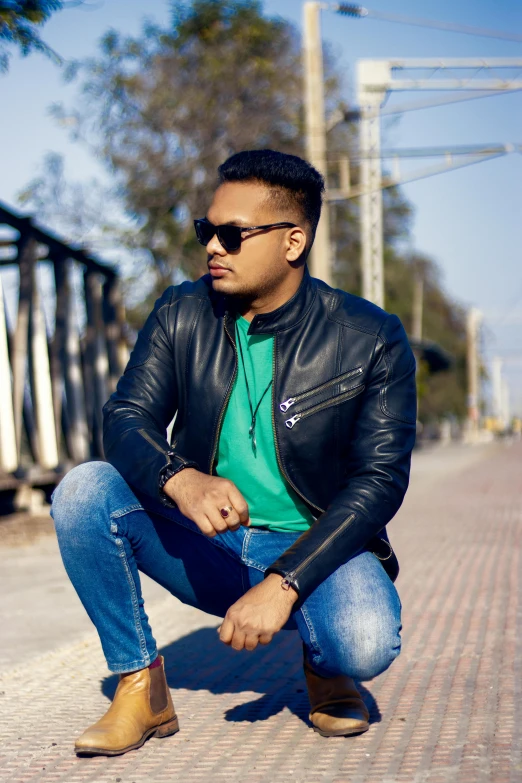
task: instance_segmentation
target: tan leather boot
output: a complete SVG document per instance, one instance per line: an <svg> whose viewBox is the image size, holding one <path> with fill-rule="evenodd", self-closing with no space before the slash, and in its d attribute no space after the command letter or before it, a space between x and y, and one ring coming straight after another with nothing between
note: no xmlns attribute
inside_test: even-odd
<svg viewBox="0 0 522 783"><path fill-rule="evenodd" d="M178 721L165 677L164 660L161 656L161 665L151 669L147 668L134 672L121 675L114 699L107 713L79 737L75 744L75 753L83 755L118 755L140 747L150 736L165 737L179 731Z"/></svg>
<svg viewBox="0 0 522 783"><path fill-rule="evenodd" d="M356 687L352 678L342 675L329 678L323 677L316 674L305 659L304 664L304 669L311 707L309 718L313 725L315 731L325 737L342 736L357 734L367 731L369 727L369 713Z"/></svg>

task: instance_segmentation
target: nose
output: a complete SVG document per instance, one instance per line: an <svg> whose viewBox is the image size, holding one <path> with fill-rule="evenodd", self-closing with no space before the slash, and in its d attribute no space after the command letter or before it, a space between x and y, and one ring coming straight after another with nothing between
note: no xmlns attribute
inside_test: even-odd
<svg viewBox="0 0 522 783"><path fill-rule="evenodd" d="M217 234L215 234L208 243L206 247L207 252L209 256L216 256L214 255L222 256L226 256L226 251L221 244L218 239Z"/></svg>

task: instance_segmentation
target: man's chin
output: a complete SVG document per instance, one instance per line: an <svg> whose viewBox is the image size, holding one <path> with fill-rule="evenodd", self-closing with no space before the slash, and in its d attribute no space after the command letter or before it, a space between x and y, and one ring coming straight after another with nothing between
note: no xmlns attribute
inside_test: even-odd
<svg viewBox="0 0 522 783"><path fill-rule="evenodd" d="M212 284L213 290L217 292L224 293L232 295L237 292L237 287L232 280L224 278L216 277L212 277Z"/></svg>
<svg viewBox="0 0 522 783"><path fill-rule="evenodd" d="M245 288L241 282L228 276L221 278L212 278L212 287L215 292L233 298L240 300L250 299L255 298L255 294L250 290Z"/></svg>

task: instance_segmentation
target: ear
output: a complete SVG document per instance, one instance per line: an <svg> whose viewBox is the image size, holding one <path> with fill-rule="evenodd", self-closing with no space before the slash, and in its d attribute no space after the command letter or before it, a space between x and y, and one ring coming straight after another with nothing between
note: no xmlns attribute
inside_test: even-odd
<svg viewBox="0 0 522 783"><path fill-rule="evenodd" d="M302 228L298 227L290 228L286 234L287 248L286 257L287 261L292 262L297 261L302 255L306 249L307 241L306 234Z"/></svg>

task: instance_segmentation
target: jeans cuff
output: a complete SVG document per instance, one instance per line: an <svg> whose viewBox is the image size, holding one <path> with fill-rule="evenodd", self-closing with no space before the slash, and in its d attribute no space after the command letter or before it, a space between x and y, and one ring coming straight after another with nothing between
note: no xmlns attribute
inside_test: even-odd
<svg viewBox="0 0 522 783"><path fill-rule="evenodd" d="M112 663L107 660L107 666L112 673L125 674L140 670L148 667L158 656L157 648L153 653L137 660L131 661L127 663Z"/></svg>

